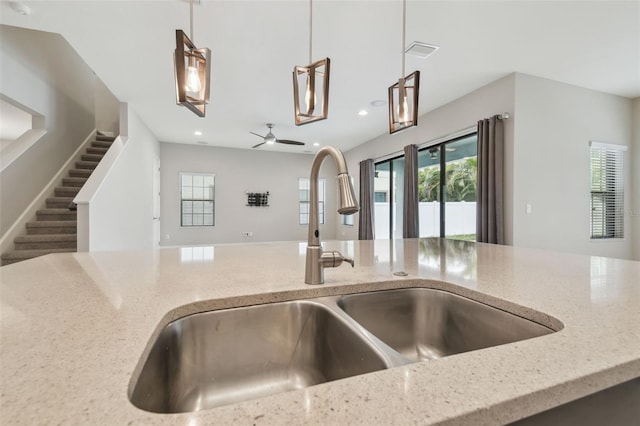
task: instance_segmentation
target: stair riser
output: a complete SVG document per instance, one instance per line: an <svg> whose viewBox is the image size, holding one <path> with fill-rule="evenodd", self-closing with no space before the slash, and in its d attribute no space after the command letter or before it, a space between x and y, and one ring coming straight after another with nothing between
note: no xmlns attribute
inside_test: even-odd
<svg viewBox="0 0 640 426"><path fill-rule="evenodd" d="M65 187L82 187L86 181L86 179L80 178L81 180L67 178L63 178L62 182Z"/></svg>
<svg viewBox="0 0 640 426"><path fill-rule="evenodd" d="M77 230L77 226L71 226L69 227L37 227L27 228L27 235L41 235L62 234L76 234Z"/></svg>
<svg viewBox="0 0 640 426"><path fill-rule="evenodd" d="M113 142L115 139L115 137L100 135L96 135L95 139L97 140L95 141Z"/></svg>
<svg viewBox="0 0 640 426"><path fill-rule="evenodd" d="M108 149L109 148L103 147L89 147L86 149L86 153L89 154L104 156L106 153Z"/></svg>
<svg viewBox="0 0 640 426"><path fill-rule="evenodd" d="M46 204L47 208L68 208L70 203L72 202L72 198L71 197L70 201L55 201L47 200Z"/></svg>
<svg viewBox="0 0 640 426"><path fill-rule="evenodd" d="M101 155L87 154L83 154L81 157L81 161L98 162L102 159L103 156Z"/></svg>
<svg viewBox="0 0 640 426"><path fill-rule="evenodd" d="M77 241L52 241L50 242L31 242L21 243L15 242L15 250L29 250L36 249L34 250L49 249L64 248L73 249L77 248Z"/></svg>
<svg viewBox="0 0 640 426"><path fill-rule="evenodd" d="M91 175L92 171L93 170L83 169L71 169L69 172L69 176L72 177L80 177L87 178Z"/></svg>
<svg viewBox="0 0 640 426"><path fill-rule="evenodd" d="M102 141L94 141L92 142L91 143L91 147L98 148L106 148L108 149L112 144L112 142Z"/></svg>
<svg viewBox="0 0 640 426"><path fill-rule="evenodd" d="M97 166L98 163L97 162L93 162L79 161L81 162L76 162L76 167L77 169L94 170Z"/></svg>
<svg viewBox="0 0 640 426"><path fill-rule="evenodd" d="M56 188L55 189L55 196L60 197L75 197L81 189L78 187L58 187Z"/></svg>
<svg viewBox="0 0 640 426"><path fill-rule="evenodd" d="M77 216L76 212L71 212L67 213L37 213L36 215L38 220L49 221L66 221L68 220L75 221Z"/></svg>

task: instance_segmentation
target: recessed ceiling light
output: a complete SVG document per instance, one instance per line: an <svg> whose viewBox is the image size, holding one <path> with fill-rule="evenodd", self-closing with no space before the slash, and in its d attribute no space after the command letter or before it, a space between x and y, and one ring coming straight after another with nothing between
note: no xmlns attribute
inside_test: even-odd
<svg viewBox="0 0 640 426"><path fill-rule="evenodd" d="M194 130L194 135L199 136L201 136L203 134L202 131L196 130L195 132Z"/></svg>
<svg viewBox="0 0 640 426"><path fill-rule="evenodd" d="M374 107L381 107L386 105L388 101L379 99L378 100L374 100L370 102L370 105Z"/></svg>
<svg viewBox="0 0 640 426"><path fill-rule="evenodd" d="M317 147L321 145L317 142L316 142L312 144L314 145L313 146Z"/></svg>
<svg viewBox="0 0 640 426"><path fill-rule="evenodd" d="M364 110L360 110L358 113L359 116L364 116L368 115L368 111L363 109Z"/></svg>
<svg viewBox="0 0 640 426"><path fill-rule="evenodd" d="M409 55L415 56L422 59L426 58L432 54L439 49L439 46L432 45L416 41L415 41L405 49L405 53Z"/></svg>

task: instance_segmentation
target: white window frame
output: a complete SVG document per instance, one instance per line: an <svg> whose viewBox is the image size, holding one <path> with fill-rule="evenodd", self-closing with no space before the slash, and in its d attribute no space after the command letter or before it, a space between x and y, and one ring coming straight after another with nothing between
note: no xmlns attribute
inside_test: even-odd
<svg viewBox="0 0 640 426"><path fill-rule="evenodd" d="M590 162L589 166L590 172L590 199L589 218L590 228L589 233L591 241L624 240L624 154L627 149L625 145L621 145L590 141ZM593 176L599 170L599 176Z"/></svg>
<svg viewBox="0 0 640 426"><path fill-rule="evenodd" d="M211 227L215 226L215 175L211 173L203 173L179 172L179 179L180 203L180 227ZM211 185L205 182L211 177ZM191 184L187 183L191 178ZM211 190L207 190L209 186ZM199 203L197 207L195 203Z"/></svg>
<svg viewBox="0 0 640 426"><path fill-rule="evenodd" d="M298 178L299 218L299 225L309 225L310 201L310 178ZM326 179L322 178L318 180L318 210L319 224L325 224L325 212L326 190ZM302 196L303 191L307 191L306 196Z"/></svg>

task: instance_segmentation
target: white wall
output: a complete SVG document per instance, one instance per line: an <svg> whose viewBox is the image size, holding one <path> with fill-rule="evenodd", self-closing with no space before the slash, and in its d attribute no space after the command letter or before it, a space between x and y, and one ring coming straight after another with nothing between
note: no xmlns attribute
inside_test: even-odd
<svg viewBox="0 0 640 426"><path fill-rule="evenodd" d="M128 127L122 131L127 137L121 152L90 201L89 208L89 251L128 250L150 248L154 248L153 235L152 187L153 177L153 158L160 154L159 143L154 135L131 108L124 104L122 106Z"/></svg>
<svg viewBox="0 0 640 426"><path fill-rule="evenodd" d="M631 189L631 224L632 252L632 258L636 260L640 260L640 97L633 99L632 114L632 120L633 126L632 131L633 139L633 143L630 151L632 180Z"/></svg>
<svg viewBox="0 0 640 426"><path fill-rule="evenodd" d="M414 144L420 145L439 138L477 125L477 121L504 112L514 113L515 85L515 75L511 74L419 117L418 126L392 135L386 134L380 136L353 149L346 153L349 169L356 181L355 186L358 193L359 183L359 162L369 158L376 159L395 152L401 153L405 145ZM513 237L512 227L513 185L513 120L509 119L504 122L505 135L505 237L507 244L511 244ZM349 227L339 225L336 234L337 238L349 240L358 238L357 226ZM356 216L355 220L356 226L359 220ZM421 96L429 96L425 92Z"/></svg>
<svg viewBox="0 0 640 426"><path fill-rule="evenodd" d="M119 135L119 115L120 103L119 101L99 78L96 78L94 83L95 97L95 127L98 131L107 132L111 132L115 135Z"/></svg>
<svg viewBox="0 0 640 426"><path fill-rule="evenodd" d="M516 74L514 186L514 245L621 258L631 258L631 226L626 229L624 241L589 241L590 182L589 144L591 140L631 146L631 101L626 98L585 89L553 81L521 74ZM625 182L627 211L631 209L631 163L627 154ZM526 214L526 204L531 204L531 214Z"/></svg>
<svg viewBox="0 0 640 426"><path fill-rule="evenodd" d="M16 220L94 128L94 73L60 35L1 25L0 30L0 93L44 117L44 124L47 134L3 170L0 176L0 235L4 235Z"/></svg>
<svg viewBox="0 0 640 426"><path fill-rule="evenodd" d="M292 154L255 150L245 150L165 143L161 143L161 245L189 245L219 243L278 241L306 241L308 229L307 225L299 225L298 214L298 177L309 177L313 156L304 154ZM215 227L180 227L180 197L179 172L210 173L215 175ZM326 179L326 223L320 227L322 240L335 239L336 215L336 169L331 160L327 158L322 165L320 177ZM269 207L248 207L246 192L264 192L269 191ZM253 232L253 238L242 237L243 232Z"/></svg>

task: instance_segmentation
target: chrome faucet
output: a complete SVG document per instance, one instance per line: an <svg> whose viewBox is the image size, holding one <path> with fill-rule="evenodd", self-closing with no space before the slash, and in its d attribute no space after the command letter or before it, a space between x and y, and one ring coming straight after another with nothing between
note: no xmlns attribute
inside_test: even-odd
<svg viewBox="0 0 640 426"><path fill-rule="evenodd" d="M313 160L310 178L310 202L308 244L306 254L305 284L324 284L324 268L340 266L344 262L350 263L353 268L355 260L344 256L338 251L323 252L319 235L318 200L318 177L321 164L327 156L331 156L335 161L338 171L337 178L338 182L339 202L338 213L348 215L356 213L359 209L352 184L349 176L345 159L341 151L333 147L328 146L320 149Z"/></svg>

